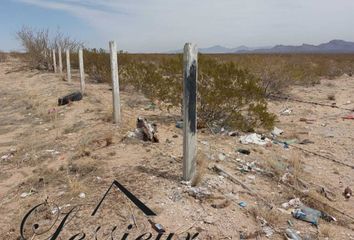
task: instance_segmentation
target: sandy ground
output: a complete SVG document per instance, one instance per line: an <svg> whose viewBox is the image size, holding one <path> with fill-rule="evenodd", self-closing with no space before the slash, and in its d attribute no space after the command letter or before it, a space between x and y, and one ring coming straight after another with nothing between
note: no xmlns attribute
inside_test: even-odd
<svg viewBox="0 0 354 240"><path fill-rule="evenodd" d="M198 139L200 179L195 189L182 183L182 130L175 127L175 122L180 116L158 109L146 109L150 101L137 93L127 90L122 93L122 123L114 126L111 122L111 92L107 84L87 84L87 92L82 101L65 106L57 107L57 98L80 88L79 81L74 70L74 84L68 84L60 75L25 69L18 60L13 59L0 65L0 157L5 156L0 161L0 239L17 239L20 235L20 224L26 213L34 206L47 201L48 203L30 217L25 227L25 238L30 239L45 239L53 233L62 219L73 207L78 206L57 239L68 239L77 233L85 233L87 239L120 239L125 233L129 234L128 239L135 239L142 233L150 232L156 236L147 217L120 192L112 189L95 216L90 216L93 210L113 181L118 180L158 215L149 219L161 224L168 233L175 233L175 239L186 239L187 232L193 234L199 232L199 239L241 239L284 239L285 228L296 229L304 239L354 239L354 211L353 199L346 200L341 194L346 186L354 187L354 169L339 163L354 165L353 155L354 121L341 119L350 112L346 110L288 101L269 101L270 110L278 116L277 127L285 131L280 138L286 140L295 138L299 141L308 139L314 142L306 145L294 144L287 148L275 143L264 146L240 144L239 137L224 136L204 130L199 131ZM321 84L311 87L294 86L290 92L293 98L336 105L345 108L354 108L354 78L344 76L334 80L322 80ZM294 218L282 208L281 204L295 197L299 197L307 204L326 210L337 218L337 222L320 221L318 227ZM134 131L137 116L143 116L157 124L160 143L152 143L126 138L128 131ZM216 165L243 183L245 187L214 171ZM261 171L241 171L240 167L253 162ZM304 182L280 180L287 171ZM235 152L240 147L251 151L250 156ZM287 107L293 110L289 116L278 113ZM329 201L319 190L323 187L331 196ZM205 196L192 196L192 190L200 190ZM274 232L266 238L264 231L270 228ZM297 148L299 147L322 156L317 156ZM335 100L327 100L330 94L335 94ZM310 122L302 122L300 118L315 120ZM38 230L30 227L35 223L39 224ZM129 224L134 225L131 230L126 229ZM240 206L241 202L247 203L245 207ZM55 206L61 207L59 212Z"/></svg>

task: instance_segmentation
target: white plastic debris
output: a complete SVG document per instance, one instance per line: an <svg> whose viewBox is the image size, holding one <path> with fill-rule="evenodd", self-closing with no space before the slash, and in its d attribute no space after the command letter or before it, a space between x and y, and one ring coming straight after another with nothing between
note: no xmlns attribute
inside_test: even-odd
<svg viewBox="0 0 354 240"><path fill-rule="evenodd" d="M240 137L240 142L243 144L250 144L265 145L270 142L270 139L266 138L262 139L261 135L254 133L252 134L251 134L243 136Z"/></svg>
<svg viewBox="0 0 354 240"><path fill-rule="evenodd" d="M80 199L81 198L85 198L86 196L86 194L82 192L79 194Z"/></svg>
<svg viewBox="0 0 354 240"><path fill-rule="evenodd" d="M281 205L282 207L283 208L287 210L287 209L292 208L297 208L303 205L303 204L299 198L295 198L288 201L289 202L284 203Z"/></svg>
<svg viewBox="0 0 354 240"><path fill-rule="evenodd" d="M13 154L11 153L9 153L4 155L1 157L1 161L2 160L6 161L12 158L13 156Z"/></svg>
<svg viewBox="0 0 354 240"><path fill-rule="evenodd" d="M286 108L280 111L281 116L282 115L290 115L291 114L293 110L289 108Z"/></svg>
<svg viewBox="0 0 354 240"><path fill-rule="evenodd" d="M284 131L283 130L276 127L274 127L273 131L270 133L274 136L281 136L279 135L283 134Z"/></svg>

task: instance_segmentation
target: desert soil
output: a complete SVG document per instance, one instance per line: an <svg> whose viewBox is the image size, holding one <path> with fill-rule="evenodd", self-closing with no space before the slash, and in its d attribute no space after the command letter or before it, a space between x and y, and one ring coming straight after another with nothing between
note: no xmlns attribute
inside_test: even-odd
<svg viewBox="0 0 354 240"><path fill-rule="evenodd" d="M296 143L285 149L282 144L271 143L266 146L240 144L240 136L233 137L211 132L207 128L198 132L198 161L199 177L196 188L192 188L182 181L182 130L174 126L179 118L178 111L170 113L163 108L152 109L147 107L150 102L140 94L126 88L122 93L122 122L116 125L112 124L111 107L112 97L109 85L88 83L84 99L65 106L57 106L58 98L79 89L78 73L74 71L73 83L69 84L58 74L28 69L20 60L10 59L0 65L0 182L0 239L19 239L21 222L26 213L34 206L47 201L26 223L24 236L28 239L44 239L53 234L60 221L73 207L78 206L57 239L68 239L77 233L85 233L87 239L102 239L121 239L124 233L130 233L128 239L135 239L139 234L147 232L157 235L142 212L121 193L112 188L95 217L90 215L113 181L117 180L157 214L151 220L162 225L168 233L175 233L176 239L186 239L187 233L199 233L199 239L238 239L242 237L250 239L284 239L285 229L292 228L299 232L303 239L354 239L354 199L346 200L342 195L344 188L348 186L354 189L354 169L349 166L354 164L354 120L343 120L342 117L349 114L347 110L289 101L269 101L269 109L278 116L276 126L285 132L278 138L286 140L295 139L299 141L306 139L314 142L304 145ZM334 103L341 108L354 109L354 77L343 76L333 80L323 79L320 84L308 87L296 86L288 90L293 98L328 104ZM324 210L337 218L337 222L330 222L320 219L317 227L292 217L290 210L282 209L282 204L297 196L307 205ZM157 124L160 143L145 142L127 137L127 132L134 131L137 116L142 116ZM244 184L246 188L215 171L216 165ZM244 171L239 169L248 163L257 166L261 171ZM304 185L293 179L284 179L285 172L291 172L294 178L303 180ZM236 152L240 148L251 150L251 155L246 155ZM279 114L285 107L293 111L288 115ZM31 223L39 223L39 228L31 231ZM269 236L264 236L269 228L273 233ZM335 100L328 100L328 95L335 95ZM200 191L199 196L193 196L192 191ZM304 118L314 121L303 122L299 119ZM132 230L126 230L129 224L133 225ZM50 230L57 216L59 219ZM42 235L33 236L33 231ZM61 207L59 212L55 206Z"/></svg>

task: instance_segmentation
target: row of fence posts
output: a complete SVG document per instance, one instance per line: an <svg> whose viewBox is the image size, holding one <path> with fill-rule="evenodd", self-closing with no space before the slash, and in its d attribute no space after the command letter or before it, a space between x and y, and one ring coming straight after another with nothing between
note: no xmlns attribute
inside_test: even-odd
<svg viewBox="0 0 354 240"><path fill-rule="evenodd" d="M183 66L183 178L186 182L192 180L195 175L196 169L197 147L197 115L196 111L197 99L198 58L198 52L196 44L186 43L184 47ZM121 120L120 98L117 49L115 41L109 41L112 87L113 109L113 120L114 124L118 124ZM80 85L82 94L85 92L85 78L84 67L83 50L81 47L78 52L79 62ZM67 80L70 84L72 81L70 59L70 50L66 49L66 58ZM62 55L62 49L58 47L59 74L63 74ZM56 50L53 48L52 53L54 72L58 73L58 68L56 60Z"/></svg>

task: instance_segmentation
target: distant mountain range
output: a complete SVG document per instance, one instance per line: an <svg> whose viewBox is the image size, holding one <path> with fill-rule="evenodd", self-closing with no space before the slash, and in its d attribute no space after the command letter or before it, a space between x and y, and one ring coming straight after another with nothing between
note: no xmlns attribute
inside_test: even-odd
<svg viewBox="0 0 354 240"><path fill-rule="evenodd" d="M341 40L333 40L329 42L317 45L305 44L298 46L277 45L273 47L253 47L242 46L235 48L229 48L218 45L207 48L200 48L198 52L205 53L354 53L354 42L350 42ZM171 53L179 53L183 50L178 50L176 51L171 51Z"/></svg>

